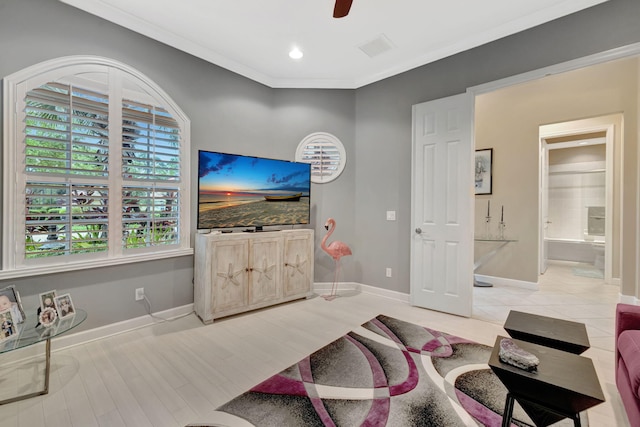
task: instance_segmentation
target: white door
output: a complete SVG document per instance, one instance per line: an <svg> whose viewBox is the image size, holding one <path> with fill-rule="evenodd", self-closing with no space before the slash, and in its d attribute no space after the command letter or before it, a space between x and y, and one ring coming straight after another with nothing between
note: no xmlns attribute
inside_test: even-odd
<svg viewBox="0 0 640 427"><path fill-rule="evenodd" d="M462 94L413 106L412 199L412 224L410 300L413 305L467 317L471 316L473 283L473 200L474 196L473 175L472 114L473 96L468 94Z"/></svg>
<svg viewBox="0 0 640 427"><path fill-rule="evenodd" d="M550 222L549 217L549 173L549 153L546 141L541 138L540 161L540 166L541 170L540 175L540 200L539 200L541 212L540 213L541 224L540 225L541 229L539 246L540 248L540 257L539 274L544 274L548 267L548 230Z"/></svg>

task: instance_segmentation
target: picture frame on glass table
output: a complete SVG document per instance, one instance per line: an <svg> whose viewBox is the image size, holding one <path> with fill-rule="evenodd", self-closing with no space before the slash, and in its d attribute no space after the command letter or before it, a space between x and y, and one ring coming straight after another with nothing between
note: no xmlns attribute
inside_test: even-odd
<svg viewBox="0 0 640 427"><path fill-rule="evenodd" d="M22 323L26 318L21 301L20 296L14 285L11 285L4 288L0 289L0 312L9 309L11 310L12 320L16 323Z"/></svg>
<svg viewBox="0 0 640 427"><path fill-rule="evenodd" d="M66 318L75 316L75 309L71 297L69 293L58 296L55 297L55 304L58 314L58 316L61 320Z"/></svg>
<svg viewBox="0 0 640 427"><path fill-rule="evenodd" d="M46 307L39 313L39 324L47 328L48 328L55 324L58 316L56 310L52 307Z"/></svg>
<svg viewBox="0 0 640 427"><path fill-rule="evenodd" d="M474 166L475 170L475 195L488 195L492 194L492 180L493 158L493 148L481 149L475 150L475 162Z"/></svg>
<svg viewBox="0 0 640 427"><path fill-rule="evenodd" d="M52 308L57 311L57 307L55 306L56 290L50 290L39 295L40 307L40 311L42 311L47 308Z"/></svg>
<svg viewBox="0 0 640 427"><path fill-rule="evenodd" d="M17 326L13 318L12 314L11 309L6 309L0 312L0 342L5 341L18 336L18 331Z"/></svg>

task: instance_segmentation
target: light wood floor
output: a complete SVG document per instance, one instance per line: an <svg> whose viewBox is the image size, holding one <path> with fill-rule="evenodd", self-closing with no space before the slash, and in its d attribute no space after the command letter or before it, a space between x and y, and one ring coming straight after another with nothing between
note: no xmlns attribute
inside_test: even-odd
<svg viewBox="0 0 640 427"><path fill-rule="evenodd" d="M77 427L104 426L179 426L198 421L207 421L207 414L215 408L377 315L384 314L492 345L497 334L504 334L499 318L481 318L489 315L479 307L497 307L488 294L490 290L483 290L485 295L476 297L481 305L474 309L474 317L467 319L414 307L397 301L364 293L342 292L340 297L330 302L318 297L216 321L213 325L205 326L193 315L58 351L53 353L50 391L48 395L0 407L0 427L72 426ZM589 411L590 426L628 426L614 383L612 350L593 347L584 354L594 360L607 401ZM20 366L3 366L0 370L0 399L17 388L22 393L26 391L25 384L37 383L41 387L42 357ZM536 294L530 294L526 299L539 302L546 292L553 294L559 291L544 287ZM505 290L494 289L496 296ZM493 308L494 315L502 310Z"/></svg>

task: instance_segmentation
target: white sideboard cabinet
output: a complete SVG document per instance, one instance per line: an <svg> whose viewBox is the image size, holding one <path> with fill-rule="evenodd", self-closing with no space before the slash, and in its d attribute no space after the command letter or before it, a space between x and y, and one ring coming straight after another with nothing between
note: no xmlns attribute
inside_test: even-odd
<svg viewBox="0 0 640 427"><path fill-rule="evenodd" d="M195 255L194 303L196 313L204 323L211 323L214 319L301 298L312 296L314 250L313 230L307 229L288 230L247 233L226 233L214 232L207 234L196 234Z"/></svg>

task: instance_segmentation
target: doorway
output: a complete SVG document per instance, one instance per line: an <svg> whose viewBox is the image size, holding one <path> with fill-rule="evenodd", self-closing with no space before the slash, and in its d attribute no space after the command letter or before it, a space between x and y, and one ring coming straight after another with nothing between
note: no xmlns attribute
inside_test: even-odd
<svg viewBox="0 0 640 427"><path fill-rule="evenodd" d="M636 181L628 172L636 169L636 126L640 93L637 89L640 43L626 50L624 55L611 58L605 53L580 61L572 66L558 65L542 71L472 89L476 94L476 116L475 131L476 149L493 147L496 156L492 205L505 203L509 208L509 232L520 240L484 274L497 286L490 288L474 288L472 318L502 324L512 309L588 323L595 333L591 340L593 346L611 351L615 303L632 299L635 292L621 278L625 271L630 278L634 276L633 248L636 243L635 210L623 217L632 204L622 194L636 195ZM606 194L605 207L605 280L573 275L571 262L552 261L545 275L541 257L544 221L540 212L542 180L541 165L547 165L542 149L543 135L547 138L586 139L603 136L614 143L606 143L605 166L609 189ZM475 231L484 231L487 200L476 201ZM493 109L502 108L491 114L477 115L484 107ZM532 220L527 224L514 222L514 215ZM555 124L557 129L540 129L543 124ZM479 97L484 104L478 106ZM582 88L577 87L582 79ZM610 92L617 96L606 96Z"/></svg>
<svg viewBox="0 0 640 427"><path fill-rule="evenodd" d="M495 156L494 189L490 197L492 206L504 206L508 216L508 233L519 241L487 267L485 272L478 272L498 285L512 286L532 290L537 289L540 271L540 210L539 196L540 165L539 160L540 124L563 122L578 117L592 117L612 111L623 111L637 105L637 92L622 89L627 80L637 82L637 56L640 52L640 43L624 49L595 55L467 89L475 100L474 137L476 149L492 148ZM605 275L612 285L622 285L620 279L624 264L623 249L620 238L622 228L634 229L629 219L623 220L621 213L624 204L621 193L623 183L631 189L635 187L633 180L626 180L622 173L623 167L629 162L622 157L622 139L629 128L620 122L615 129L615 158L607 153L605 161L615 161L615 167L605 167L610 173L616 173L616 202L607 202L612 209L605 208L605 220L614 218L614 238L608 238L609 232L605 236ZM487 196L476 197L476 207L469 213L475 217L475 230L484 230ZM493 109L492 113L477 114L486 107ZM472 305L475 314L477 296L474 292ZM601 79L608 81L601 89L598 85ZM617 94L617 96L601 96L607 91ZM574 129L573 134L588 133L584 128L578 132ZM616 104L624 95L624 104ZM412 221L412 231L416 227Z"/></svg>
<svg viewBox="0 0 640 427"><path fill-rule="evenodd" d="M612 246L614 238L613 231L614 168L613 161L615 123L606 116L595 118L543 126L540 127L540 237L539 274L545 274L549 260L566 261L578 263L573 270L575 275L602 279L607 283L612 283Z"/></svg>
<svg viewBox="0 0 640 427"><path fill-rule="evenodd" d="M633 215L622 216L623 209L632 209L628 199L622 197L622 189L627 194L633 194L636 183L630 165L634 160L636 144L633 135L638 95L637 90L630 90L637 81L638 58L632 57L597 64L563 72L549 73L546 77L508 84L503 87L484 88L476 97L475 135L476 149L492 148L494 154L493 195L476 198L475 231L482 233L486 223L484 219L489 197L492 206L504 207L508 236L519 241L477 272L492 283L535 288L544 269L540 261L541 242L540 185L541 176L540 163L545 164L540 157L541 125L550 127L544 136L562 138L599 132L613 136L615 151L606 155L611 166L606 168L615 184L613 201L609 201L606 218L613 221L613 237L605 240L605 253L611 264L606 270L610 284L621 284L623 257L621 230L626 229L625 249L632 249L631 243L634 233ZM629 258L633 256L633 250L625 251ZM613 131L609 130L611 123L615 123Z"/></svg>

